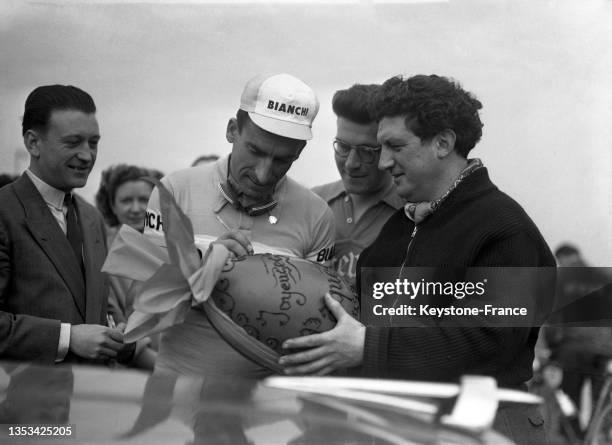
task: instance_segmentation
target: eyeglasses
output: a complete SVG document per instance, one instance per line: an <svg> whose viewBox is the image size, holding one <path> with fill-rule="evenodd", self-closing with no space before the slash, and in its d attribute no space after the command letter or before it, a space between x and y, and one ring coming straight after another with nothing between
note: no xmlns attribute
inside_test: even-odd
<svg viewBox="0 0 612 445"><path fill-rule="evenodd" d="M337 155L344 158L348 157L352 149L355 149L361 161L369 164L377 162L377 156L381 150L381 146L375 146L375 147L364 145L352 145L337 139L333 143L334 150Z"/></svg>

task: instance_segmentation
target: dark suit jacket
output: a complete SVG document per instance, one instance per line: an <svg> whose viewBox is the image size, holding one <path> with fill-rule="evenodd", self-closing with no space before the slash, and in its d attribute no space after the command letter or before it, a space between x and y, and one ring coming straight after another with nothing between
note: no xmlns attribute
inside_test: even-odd
<svg viewBox="0 0 612 445"><path fill-rule="evenodd" d="M68 241L40 194L26 174L12 183L0 189L0 358L5 358L53 363L57 353L61 322L76 324L105 324L108 289L107 281L101 270L106 254L106 240L102 218L94 207L85 202L82 198L76 196L76 206L83 235L83 245L85 280ZM70 360L76 358L69 353L66 359Z"/></svg>

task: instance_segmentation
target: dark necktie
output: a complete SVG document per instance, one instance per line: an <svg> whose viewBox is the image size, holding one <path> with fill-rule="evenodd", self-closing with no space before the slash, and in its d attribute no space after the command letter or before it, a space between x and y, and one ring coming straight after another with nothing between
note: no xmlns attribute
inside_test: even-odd
<svg viewBox="0 0 612 445"><path fill-rule="evenodd" d="M80 267L83 269L82 252L82 236L80 228L78 224L76 210L73 199L71 194L67 193L64 198L64 204L67 208L66 219L67 226L66 235L70 243Z"/></svg>

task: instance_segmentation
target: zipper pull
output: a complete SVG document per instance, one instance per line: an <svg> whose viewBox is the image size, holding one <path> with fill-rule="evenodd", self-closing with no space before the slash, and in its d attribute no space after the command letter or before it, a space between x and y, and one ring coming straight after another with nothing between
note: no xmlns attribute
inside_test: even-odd
<svg viewBox="0 0 612 445"><path fill-rule="evenodd" d="M410 239L408 245L407 245L405 254L403 262L402 262L399 274L398 279L401 279L402 273L403 271L409 256L411 247L413 243L413 241L417 232L417 225L415 224L414 228L410 236Z"/></svg>

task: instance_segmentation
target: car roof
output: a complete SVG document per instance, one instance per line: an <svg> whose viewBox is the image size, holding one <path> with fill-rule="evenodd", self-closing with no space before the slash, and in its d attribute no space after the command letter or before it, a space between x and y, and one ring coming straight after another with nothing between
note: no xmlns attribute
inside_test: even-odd
<svg viewBox="0 0 612 445"><path fill-rule="evenodd" d="M239 444L267 444L371 443L374 436L379 444L438 443L443 439L445 443L511 443L490 430L478 432L467 430L455 425L443 425L436 414L419 412L419 408L399 410L395 407L364 403L330 394L312 393L303 389L282 388L278 380L250 381L156 374L121 368L64 365L51 367L6 362L0 364L0 423L4 424L0 438L10 435L9 426L71 425L75 436L69 443L178 444L218 443ZM403 395L403 399L438 407L442 405L438 399L423 397L410 397ZM64 443L66 436L54 435L49 443Z"/></svg>

